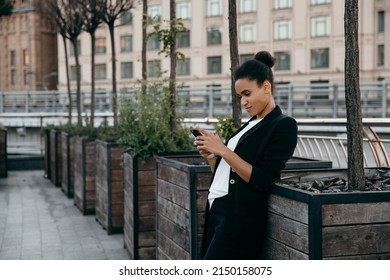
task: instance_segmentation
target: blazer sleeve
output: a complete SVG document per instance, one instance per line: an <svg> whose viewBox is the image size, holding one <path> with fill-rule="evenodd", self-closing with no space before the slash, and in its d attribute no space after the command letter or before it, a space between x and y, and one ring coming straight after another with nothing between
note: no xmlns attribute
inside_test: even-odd
<svg viewBox="0 0 390 280"><path fill-rule="evenodd" d="M298 130L296 120L290 117L285 117L278 121L273 131L270 135L264 150L264 155L258 163L254 164L249 182L249 186L257 189L260 191L268 191L276 180L280 178L281 171L285 168L285 164L293 155L297 142L297 132Z"/></svg>

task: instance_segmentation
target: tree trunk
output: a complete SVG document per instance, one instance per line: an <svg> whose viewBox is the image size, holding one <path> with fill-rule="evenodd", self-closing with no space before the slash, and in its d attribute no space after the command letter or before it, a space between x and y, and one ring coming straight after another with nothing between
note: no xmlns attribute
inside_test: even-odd
<svg viewBox="0 0 390 280"><path fill-rule="evenodd" d="M65 35L61 35L63 40L65 56L66 80L67 87L68 105L68 123L71 124L72 122L72 98L70 84L69 64L68 51L66 40L66 37Z"/></svg>
<svg viewBox="0 0 390 280"><path fill-rule="evenodd" d="M177 63L176 44L176 40L171 40L170 43L171 44L170 49L170 68L169 91L169 104L171 112L170 119L170 126L172 131L176 130L177 126L176 119L176 67ZM176 5L175 0L170 0L170 24L177 24L175 23L176 17Z"/></svg>
<svg viewBox="0 0 390 280"><path fill-rule="evenodd" d="M109 24L108 24L111 42L112 58L112 94L113 110L114 126L117 126L118 118L118 110L117 105L118 107L117 94L116 71L116 58L115 45L114 22L113 22Z"/></svg>
<svg viewBox="0 0 390 280"><path fill-rule="evenodd" d="M81 92L80 87L81 77L79 60L78 49L77 38L73 38L72 41L73 46L74 50L76 66L76 70L77 86L76 94L77 102L77 121L78 125L82 125L81 106Z"/></svg>
<svg viewBox="0 0 390 280"><path fill-rule="evenodd" d="M95 109L95 49L96 41L95 32L91 32L93 33L90 33L91 37L91 108L90 125L92 129L94 127Z"/></svg>
<svg viewBox="0 0 390 280"><path fill-rule="evenodd" d="M142 55L141 59L142 63L142 86L141 84L142 90L142 95L145 95L147 90L146 86L147 74L147 13L148 5L147 0L143 0L143 13L142 20L143 24L142 29Z"/></svg>
<svg viewBox="0 0 390 280"><path fill-rule="evenodd" d="M233 118L235 127L238 128L241 126L242 111L241 110L241 103L239 98L235 91L235 87L234 72L238 68L239 64L238 46L237 31L237 13L236 0L229 0L229 37L230 45L231 75L231 84L232 104Z"/></svg>
<svg viewBox="0 0 390 280"><path fill-rule="evenodd" d="M346 103L347 125L348 167L348 183L350 189L362 189L365 185L363 155L363 151L362 132L363 132L361 107L360 92L359 69L359 56L358 33L358 0L345 0L345 12L344 17L345 21L344 25L345 31L345 93Z"/></svg>

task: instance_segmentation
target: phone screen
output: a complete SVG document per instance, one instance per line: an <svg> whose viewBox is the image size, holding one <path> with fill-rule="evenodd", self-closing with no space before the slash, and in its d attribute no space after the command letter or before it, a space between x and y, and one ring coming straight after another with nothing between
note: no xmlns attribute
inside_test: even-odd
<svg viewBox="0 0 390 280"><path fill-rule="evenodd" d="M202 135L198 130L192 129L191 130L192 134L196 137L198 136L202 136Z"/></svg>

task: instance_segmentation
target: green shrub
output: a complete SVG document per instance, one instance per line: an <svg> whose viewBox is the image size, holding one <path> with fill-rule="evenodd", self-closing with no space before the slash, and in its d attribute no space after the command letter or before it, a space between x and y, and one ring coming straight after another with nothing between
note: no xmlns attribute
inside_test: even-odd
<svg viewBox="0 0 390 280"><path fill-rule="evenodd" d="M43 126L42 125L40 132L41 135L45 135L46 131L49 131L53 129L58 129L59 126L54 124L47 124Z"/></svg>
<svg viewBox="0 0 390 280"><path fill-rule="evenodd" d="M60 126L57 128L68 133L73 134L71 135L76 136L89 140L95 140L98 136L98 129L94 127L91 126L89 121L87 117L85 117L84 124L80 125L76 123L67 123Z"/></svg>
<svg viewBox="0 0 390 280"><path fill-rule="evenodd" d="M80 125L76 125L74 128L72 135L77 136L83 138L87 140L95 140L98 136L98 129L89 125L84 125L86 126Z"/></svg>
<svg viewBox="0 0 390 280"><path fill-rule="evenodd" d="M113 143L117 143L118 141L119 136L118 132L118 128L113 126L109 126L108 122L106 120L102 122L96 130L97 130L97 134L96 138L105 142Z"/></svg>
<svg viewBox="0 0 390 280"><path fill-rule="evenodd" d="M234 125L234 119L231 117L220 117L216 119L219 121L218 122L216 127L216 131L218 135L222 138L226 140L228 138L237 130L235 126Z"/></svg>
<svg viewBox="0 0 390 280"><path fill-rule="evenodd" d="M118 124L119 128L119 143L133 156L137 156L144 160L152 156L164 153L175 151L193 149L192 140L190 136L189 130L183 127L181 120L178 121L176 131L171 131L169 123L169 117L171 113L168 104L168 89L165 85L166 81L148 83L147 95L142 95L140 88L135 91L134 95L127 99L122 101L121 110Z"/></svg>

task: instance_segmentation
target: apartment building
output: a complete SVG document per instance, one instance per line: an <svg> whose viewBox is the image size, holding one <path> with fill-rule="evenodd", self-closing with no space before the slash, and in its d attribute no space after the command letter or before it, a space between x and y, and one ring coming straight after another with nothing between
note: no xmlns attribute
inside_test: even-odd
<svg viewBox="0 0 390 280"><path fill-rule="evenodd" d="M11 16L0 18L0 91L25 91L55 89L57 85L57 74L58 70L57 63L57 36L55 28L51 25L49 20L38 13L35 4L36 0L16 0L14 6L13 12Z"/></svg>
<svg viewBox="0 0 390 280"><path fill-rule="evenodd" d="M344 82L344 1L328 0L237 0L238 8L238 21L239 51L241 62L251 57L261 49L269 50L278 59L274 69L276 83L289 83ZM35 0L16 0L13 16L0 18L0 91L37 90L54 89L58 81L59 89L65 89L65 61L62 40L58 40L58 58L55 31L50 22L39 14L34 7ZM228 22L228 4L226 0L177 0L177 17L182 18L188 31L178 39L179 50L186 55L186 60L178 62L177 79L189 87L230 84L230 68ZM390 78L390 58L386 55L390 50L390 0L365 0L359 1L360 51L361 81L376 81ZM137 6L119 20L116 32L117 68L119 87L131 86L141 78L141 53L142 33L141 16L142 6L137 2ZM97 30L96 63L97 88L111 88L111 53L108 29L103 25ZM148 43L148 77L159 76L160 71L169 71L169 59L157 52L162 48L156 37L151 36ZM79 37L82 87L88 89L90 84L90 41L89 34L85 33ZM149 0L148 16L156 23L164 24L169 18L169 1L157 0ZM70 47L70 63L72 83L75 83L75 64ZM147 31L152 32L153 28L150 24Z"/></svg>

